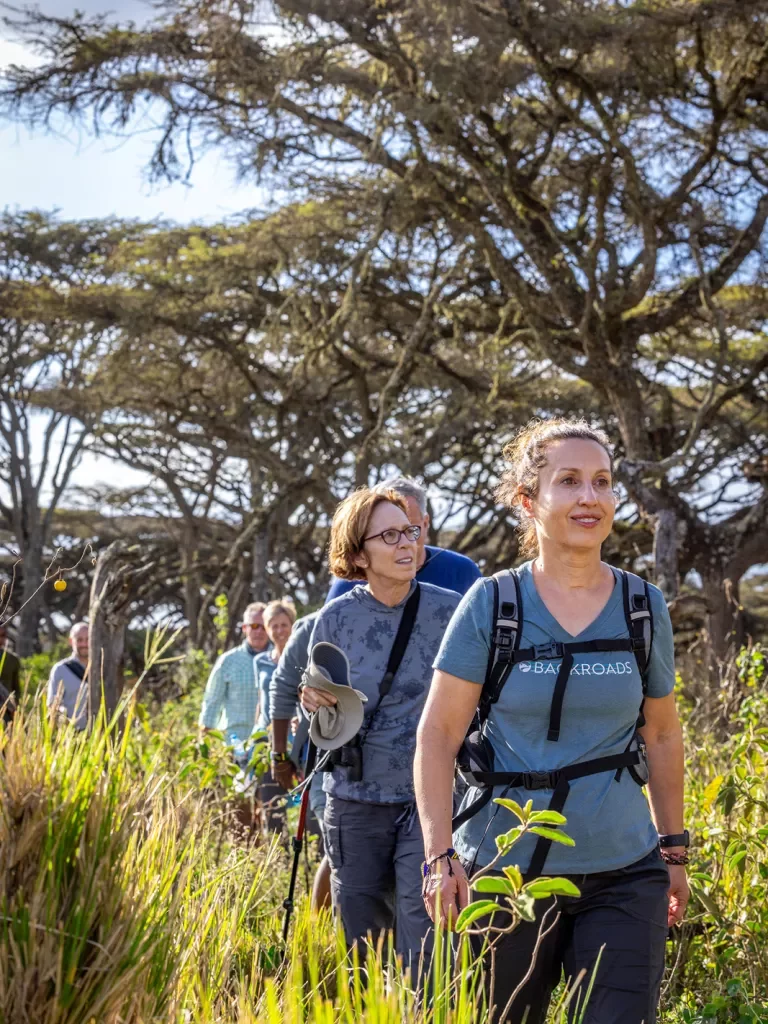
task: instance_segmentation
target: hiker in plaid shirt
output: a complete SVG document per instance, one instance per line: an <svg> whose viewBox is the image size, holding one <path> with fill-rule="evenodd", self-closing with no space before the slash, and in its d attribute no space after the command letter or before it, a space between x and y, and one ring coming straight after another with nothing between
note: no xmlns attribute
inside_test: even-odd
<svg viewBox="0 0 768 1024"><path fill-rule="evenodd" d="M244 640L239 646L223 653L215 663L205 688L199 722L202 732L217 728L228 738L234 733L241 742L246 743L254 730L259 699L254 668L254 658L268 648L269 642L263 621L264 603L249 604L245 611L242 629Z"/></svg>

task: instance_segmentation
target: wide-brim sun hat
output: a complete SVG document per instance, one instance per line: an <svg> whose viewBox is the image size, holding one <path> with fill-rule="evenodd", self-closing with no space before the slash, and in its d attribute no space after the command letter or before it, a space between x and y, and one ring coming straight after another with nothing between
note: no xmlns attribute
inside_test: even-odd
<svg viewBox="0 0 768 1024"><path fill-rule="evenodd" d="M322 707L312 715L309 730L310 738L317 748L323 750L335 750L347 744L357 735L363 722L364 714L363 704L368 700L364 693L353 688L350 682L350 666L345 653L335 645L327 642L319 642L312 648L309 663L303 677L303 684L324 691L336 697L337 704L329 707Z"/></svg>

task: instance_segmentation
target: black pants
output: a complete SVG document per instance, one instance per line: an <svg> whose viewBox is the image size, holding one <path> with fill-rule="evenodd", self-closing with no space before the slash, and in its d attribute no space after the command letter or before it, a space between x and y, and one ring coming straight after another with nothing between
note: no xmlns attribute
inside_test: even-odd
<svg viewBox="0 0 768 1024"><path fill-rule="evenodd" d="M498 939L493 953L485 952L488 1004L494 1007L490 1022L542 1024L545 1020L550 997L562 974L572 982L582 969L587 972L571 1005L569 1019L576 1019L585 997L600 951L604 946L584 1017L585 1024L655 1024L660 987L664 968L667 921L668 871L657 849L626 868L588 875L569 876L581 891L580 897L558 897L536 901L536 922L523 922L511 933ZM540 930L545 931L553 925L542 940L530 978L525 983L508 1011L509 998L528 972ZM483 937L471 938L475 955L482 954ZM494 915L494 922L503 928L505 922L501 913Z"/></svg>

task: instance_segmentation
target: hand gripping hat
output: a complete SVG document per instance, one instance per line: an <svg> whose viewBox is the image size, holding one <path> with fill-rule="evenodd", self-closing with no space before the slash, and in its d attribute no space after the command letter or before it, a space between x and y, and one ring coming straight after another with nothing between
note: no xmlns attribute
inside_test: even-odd
<svg viewBox="0 0 768 1024"><path fill-rule="evenodd" d="M341 747L356 736L363 722L363 703L367 701L365 694L351 687L349 662L343 651L332 643L318 642L312 649L308 666L303 677L304 684L327 692L336 697L337 703L330 707L322 707L312 715L309 732L310 738L319 750L333 750Z"/></svg>

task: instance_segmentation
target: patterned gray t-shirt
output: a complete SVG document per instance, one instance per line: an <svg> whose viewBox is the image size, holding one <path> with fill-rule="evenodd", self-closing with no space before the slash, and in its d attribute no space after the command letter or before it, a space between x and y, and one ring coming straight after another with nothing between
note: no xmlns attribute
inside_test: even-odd
<svg viewBox="0 0 768 1024"><path fill-rule="evenodd" d="M338 798L369 803L406 803L414 799L413 770L417 727L431 682L432 666L448 623L461 598L455 592L422 583L418 612L407 648L389 694L383 700L365 740L363 751L363 782L347 782L347 769L338 767L325 775L324 789ZM350 663L351 685L366 694L370 710L374 707L407 598L392 608L378 601L367 586L359 586L330 602L319 612L310 642L310 649L321 640L333 643L345 652Z"/></svg>

